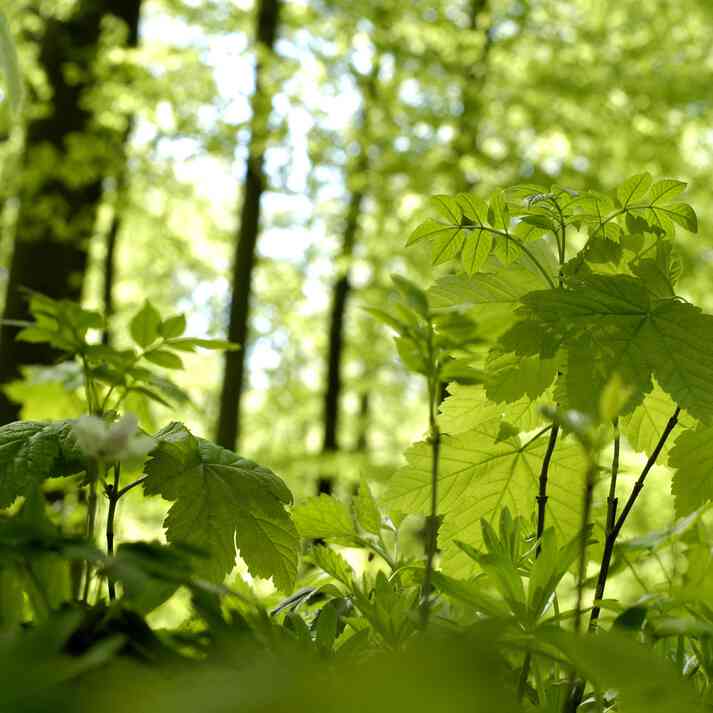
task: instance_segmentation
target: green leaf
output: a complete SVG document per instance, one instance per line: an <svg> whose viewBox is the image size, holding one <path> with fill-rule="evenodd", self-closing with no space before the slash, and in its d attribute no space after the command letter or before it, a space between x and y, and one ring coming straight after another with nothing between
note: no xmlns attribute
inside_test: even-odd
<svg viewBox="0 0 713 713"><path fill-rule="evenodd" d="M186 392L169 379L163 376L156 374L150 370L142 367L133 367L129 373L133 378L155 389L170 400L176 403L187 403L191 400Z"/></svg>
<svg viewBox="0 0 713 713"><path fill-rule="evenodd" d="M9 565L0 567L0 631L4 631L20 625L24 617L24 596L22 582L15 568Z"/></svg>
<svg viewBox="0 0 713 713"><path fill-rule="evenodd" d="M429 319L429 307L427 298L425 292L414 283L407 279L397 274L392 274L391 278L396 288L405 302L412 310L425 319Z"/></svg>
<svg viewBox="0 0 713 713"><path fill-rule="evenodd" d="M486 364L487 375L486 386L487 397L492 401L514 403L526 396L531 401L541 396L550 386L554 380L556 373L556 363L554 359L541 358L540 356L518 356L512 353L505 353L497 347L490 351Z"/></svg>
<svg viewBox="0 0 713 713"><path fill-rule="evenodd" d="M184 332L186 328L186 318L184 314L178 314L167 319L161 322L158 329L159 335L165 339L170 339L180 337Z"/></svg>
<svg viewBox="0 0 713 713"><path fill-rule="evenodd" d="M412 233L406 246L409 246L424 239L432 240L432 259L433 265L444 263L458 255L463 245L464 239L463 229L458 225L446 225L432 219L427 219Z"/></svg>
<svg viewBox="0 0 713 713"><path fill-rule="evenodd" d="M469 220L476 225L486 225L488 218L488 206L485 201L476 195L461 193L455 198L463 215Z"/></svg>
<svg viewBox="0 0 713 713"><path fill-rule="evenodd" d="M663 390L669 394L677 404L695 418L708 423L713 416L713 317L703 313L693 305L677 301L661 302L652 312L638 342Z"/></svg>
<svg viewBox="0 0 713 713"><path fill-rule="evenodd" d="M523 432L529 431L544 423L545 419L540 410L539 403L526 398L510 403L495 403L487 398L484 385L466 385L451 382L448 387L449 395L441 405L441 413L439 421L442 432L456 434L468 431L482 425L498 423L505 419L519 428Z"/></svg>
<svg viewBox="0 0 713 713"><path fill-rule="evenodd" d="M163 545L158 543L136 542L120 544L115 556L104 565L103 572L112 578L121 581L124 587L122 602L143 614L147 614L170 598L180 585L192 585L191 577L194 552L174 545Z"/></svg>
<svg viewBox="0 0 713 713"><path fill-rule="evenodd" d="M477 273L481 270L490 254L493 244L493 237L492 233L486 230L480 230L476 229L466 238L461 256L463 267L467 275L471 276Z"/></svg>
<svg viewBox="0 0 713 713"><path fill-rule="evenodd" d="M194 346L208 350L218 350L235 351L241 349L240 345L227 340L217 339L210 339L190 337L181 337L167 340L166 346L183 351L193 351Z"/></svg>
<svg viewBox="0 0 713 713"><path fill-rule="evenodd" d="M488 594L480 581L471 581L456 579L437 571L433 573L433 583L436 588L448 596L472 608L477 612L496 619L504 619L511 615L509 607L501 598Z"/></svg>
<svg viewBox="0 0 713 713"><path fill-rule="evenodd" d="M182 424L174 422L154 436L158 443L145 470L148 477L142 485L148 495L157 494L173 502L164 524L169 542L187 544L204 550L209 558L196 564L196 570L214 581L221 581L235 564L235 543L253 576L272 577L277 588L286 592L291 591L296 577L300 542L296 529L283 505L291 503L291 494L281 479L271 471L203 439L194 437Z"/></svg>
<svg viewBox="0 0 713 713"><path fill-rule="evenodd" d="M581 550L581 537L579 533L563 547L558 547L558 538L554 529L548 527L543 534L540 544L540 552L533 566L528 583L528 607L533 623L545 613L559 584L579 555Z"/></svg>
<svg viewBox="0 0 713 713"><path fill-rule="evenodd" d="M23 86L18 64L17 55L14 42L4 13L0 12L0 68L4 76L6 92L10 106L13 112L17 113L21 106L23 98Z"/></svg>
<svg viewBox="0 0 713 713"><path fill-rule="evenodd" d="M297 528L302 537L312 539L316 538L346 540L351 542L357 534L348 508L344 503L328 495L323 494L316 497L309 498L293 508L292 515Z"/></svg>
<svg viewBox="0 0 713 713"><path fill-rule="evenodd" d="M159 394L144 386L133 386L128 389L129 392L139 393L150 400L160 404L168 408L173 408L172 404L165 399Z"/></svg>
<svg viewBox="0 0 713 713"><path fill-rule="evenodd" d="M641 404L633 411L620 419L620 429L626 437L629 444L635 451L651 455L668 421L676 410L676 404L666 392L654 381L654 387ZM694 421L683 411L679 416L679 422L687 428L694 426ZM663 449L662 455L668 454L673 442L672 439L668 439Z"/></svg>
<svg viewBox="0 0 713 713"><path fill-rule="evenodd" d="M655 377L663 390L695 418L708 422L713 416L713 318L692 305L674 300L652 301L643 283L638 279L623 275L592 275L572 289L540 291L528 294L523 299L534 318L539 320L543 329L569 351L567 383L571 390L569 407L592 412L598 404L575 402L573 397L585 393L577 390L597 380L603 386L614 371L619 371L625 384L633 389L632 408L652 389L651 374Z"/></svg>
<svg viewBox="0 0 713 713"><path fill-rule="evenodd" d="M461 206L456 198L446 195L436 195L431 198L431 202L435 209L447 220L454 223L459 223L463 215Z"/></svg>
<svg viewBox="0 0 713 713"><path fill-rule="evenodd" d="M381 528L381 514L367 482L362 475L360 482L358 493L353 503L357 521L364 530L373 534L379 535Z"/></svg>
<svg viewBox="0 0 713 713"><path fill-rule="evenodd" d="M651 646L644 646L630 636L614 632L601 632L594 636L581 636L560 630L541 635L544 640L557 646L570 658L578 672L586 678L595 682L600 689L608 688L617 690L619 702L617 708L628 713L669 713L674 710L678 713L702 713L704 709L703 702L698 696L694 685L679 674L669 661L661 657Z"/></svg>
<svg viewBox="0 0 713 713"><path fill-rule="evenodd" d="M35 421L12 422L0 428L0 508L9 506L18 496L26 495L39 485L43 480L52 476L63 476L75 474L85 469L85 460L77 445L71 430L72 421L47 422Z"/></svg>
<svg viewBox="0 0 713 713"><path fill-rule="evenodd" d="M543 275L526 255L522 255L512 263L505 265L492 254L484 266L484 271L469 277L457 275L448 275L438 279L428 292L431 304L434 309L464 309L475 305L490 304L502 304L509 305L518 303L523 296L530 292L548 287ZM550 247L545 241L541 240L530 244L529 249L551 277L555 279L558 272L557 263Z"/></svg>
<svg viewBox="0 0 713 713"><path fill-rule="evenodd" d="M170 369L183 369L183 363L180 357L176 354L164 349L158 350L150 351L144 354L144 358L149 361L162 367Z"/></svg>
<svg viewBox="0 0 713 713"><path fill-rule="evenodd" d="M138 311L131 320L129 327L131 336L134 342L140 347L145 348L154 342L159 336L159 328L161 324L161 318L159 313L147 299L140 311Z"/></svg>
<svg viewBox="0 0 713 713"><path fill-rule="evenodd" d="M459 435L443 437L439 461L438 512L446 517L439 533L439 543L443 550L443 567L455 573L471 568L472 564L453 541L457 539L477 547L482 542L481 517L490 523L496 522L503 508L508 507L513 516L521 515L530 518L537 491L539 474L548 439L545 434L529 442L514 438L498 442L493 427L480 427ZM559 441L550 466L547 520L556 530L563 541L569 541L581 526L581 505L587 461L581 448L571 437ZM430 505L431 449L428 443L418 443L406 452L408 465L397 472L391 480L384 501L391 509L402 512L428 514Z"/></svg>
<svg viewBox="0 0 713 713"><path fill-rule="evenodd" d="M650 202L652 205L659 204L665 204L669 203L686 189L688 183L673 179L664 179L652 184L650 191Z"/></svg>
<svg viewBox="0 0 713 713"><path fill-rule="evenodd" d="M688 231L694 233L698 233L698 221L696 213L691 206L685 203L678 203L664 206L658 206L653 209L657 215L661 215L665 216Z"/></svg>
<svg viewBox="0 0 713 713"><path fill-rule="evenodd" d="M669 454L668 465L675 469L672 484L672 493L675 499L676 514L680 517L689 514L713 498L713 427L700 426L694 430L686 430L679 434Z"/></svg>
<svg viewBox="0 0 713 713"><path fill-rule="evenodd" d="M505 199L505 195L503 191L496 191L491 197L488 212L488 219L492 226L499 229L508 231L510 220L509 210Z"/></svg>
<svg viewBox="0 0 713 713"><path fill-rule="evenodd" d="M311 550L311 556L316 566L334 578L348 587L352 587L352 581L354 573L351 567L341 555L330 547L318 545Z"/></svg>
<svg viewBox="0 0 713 713"><path fill-rule="evenodd" d="M338 623L338 613L336 600L332 600L326 603L319 612L313 624L315 635L315 642L319 650L324 653L331 652L337 635Z"/></svg>
<svg viewBox="0 0 713 713"><path fill-rule="evenodd" d="M631 391L624 383L619 374L615 372L606 384L600 395L599 406L599 415L602 422L607 423L614 421L620 415L631 395Z"/></svg>
<svg viewBox="0 0 713 713"><path fill-rule="evenodd" d="M652 184L652 177L650 173L646 172L632 176L621 185L617 189L617 196L623 208L627 207L630 203L635 202L641 199L645 196Z"/></svg>

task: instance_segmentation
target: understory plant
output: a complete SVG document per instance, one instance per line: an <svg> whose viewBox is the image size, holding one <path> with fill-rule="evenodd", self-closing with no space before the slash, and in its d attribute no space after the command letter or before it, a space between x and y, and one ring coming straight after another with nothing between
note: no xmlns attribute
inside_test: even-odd
<svg viewBox="0 0 713 713"><path fill-rule="evenodd" d="M435 214L417 227L408 243L430 242L436 279L427 290L397 275L391 302L369 311L395 331L399 357L424 383L426 436L406 452L406 464L384 485L364 477L349 502L324 494L292 505L290 489L275 473L190 432L176 420L151 433L141 430L126 405L157 401L166 407L186 396L164 373L182 366L181 353L234 345L184 336L184 316L163 317L148 303L131 319L127 349L101 344L102 316L74 305L30 294L33 320L17 338L47 342L62 356L62 373L75 373L86 415L54 421L22 421L0 427L0 681L6 710L87 709L174 711L387 710L446 711L703 711L713 700L713 567L708 507L713 491L713 319L675 292L683 269L675 246L676 232L696 233L695 211L680 199L685 183L635 175L609 194L521 185L498 191L486 200L475 194L434 197ZM164 524L165 541L117 543L117 507L128 492L171 502ZM662 530L635 534L631 528L656 465L670 468L674 521ZM180 590L191 597L190 615L177 629L157 630L147 617ZM226 581L239 554L253 577L271 578L277 592L260 598L239 576ZM48 492L55 481L83 518L61 524ZM620 585L632 577L645 589L638 598Z"/></svg>

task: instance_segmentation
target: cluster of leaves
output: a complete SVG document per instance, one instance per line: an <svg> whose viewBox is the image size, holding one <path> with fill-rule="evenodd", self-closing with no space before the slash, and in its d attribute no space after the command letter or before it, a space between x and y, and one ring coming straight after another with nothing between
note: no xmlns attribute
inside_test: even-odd
<svg viewBox="0 0 713 713"><path fill-rule="evenodd" d="M68 300L55 300L33 292L29 295L30 309L35 321L24 325L16 338L21 341L48 344L68 359L78 362L83 369L86 407L90 412L100 414L116 411L130 394L138 394L170 408L175 403L187 400L187 395L172 381L150 367L156 366L171 370L183 369L180 353L193 352L197 349L234 349L238 346L222 340L197 338L183 336L186 328L186 318L182 313L163 319L155 307L148 302L134 315L129 324L129 331L134 346L121 349L96 341L88 341L87 335L103 333L107 326L101 313L85 309Z"/></svg>
<svg viewBox="0 0 713 713"><path fill-rule="evenodd" d="M407 451L406 462L378 498L364 477L350 503L323 494L292 506L292 494L276 473L196 435L176 420L148 437L121 411L130 392L167 405L180 392L157 368L181 368L180 351L232 347L224 342L184 337L184 316L163 317L147 302L128 327L133 346L124 350L97 342L104 325L100 314L32 294L33 321L17 337L46 343L80 367L89 416L55 421L23 421L0 427L0 650L4 699L14 709L42 710L48 699L71 711L88 699L97 707L132 710L151 685L151 710L233 709L280 710L301 700L306 710L409 708L418 710L521 711L575 711L581 702L593 711L700 711L713 694L713 611L708 603L713 586L707 502L713 498L711 434L713 411L713 319L674 293L681 269L674 248L675 226L697 230L693 209L675 200L684 184L640 174L609 195L520 186L499 192L486 203L476 196L437 197L436 204L445 221L426 220L411 240L432 239L434 264L458 259L459 269L439 277L428 292L399 277L392 308L369 310L396 331L398 352L407 366L426 379L429 399L428 437ZM674 469L672 493L679 518L671 527L626 541L619 535L659 457ZM171 502L164 525L167 542L113 543L116 503L137 487ZM666 586L628 607L604 596L607 578L675 551L688 567L666 575ZM40 492L46 479L67 476L87 496L85 533L65 532L52 523ZM181 629L156 635L144 618L181 588L192 597L192 618ZM269 578L287 598L260 600L246 584L224 585L239 552L253 576ZM627 444L647 461L622 507L619 458ZM96 490L101 487L108 501L105 552L95 535ZM24 667L38 672L30 688L15 681ZM140 458L140 475L126 484L130 456ZM596 636L582 636L585 613Z"/></svg>
<svg viewBox="0 0 713 713"><path fill-rule="evenodd" d="M615 373L627 389L628 399L621 409L621 426L632 447L650 456L665 424L678 405L688 426L701 425L678 436L689 455L693 432L701 434L713 413L713 318L676 295L675 288L682 269L674 248L675 225L696 232L698 223L691 206L677 201L686 184L673 180L653 181L648 173L629 178L610 195L520 185L494 194L489 203L464 195L437 198L435 204L446 220L429 219L417 228L409 241L432 240L434 264L460 257L463 273L439 277L428 293L434 312L465 314L491 325L496 315L499 323L481 363L482 384L453 384L442 408L441 429L448 434L442 447L442 513L452 513L441 536L447 551L453 534L469 527L475 536L479 516L493 518L505 504L519 514L529 515L545 444L520 437L547 421L539 406L550 403L594 417L598 415L601 394ZM550 520L568 537L578 528L583 460L570 436L556 450L551 467ZM424 508L428 489L428 447L422 443L407 455L410 465L393 480L389 495L391 505L410 512ZM677 473L674 483L678 513L685 514L713 497L713 490L695 485L688 467L684 481ZM491 247L474 266L469 250L489 234ZM671 464L681 473L683 448L676 448ZM567 259L573 245L581 248Z"/></svg>
<svg viewBox="0 0 713 713"><path fill-rule="evenodd" d="M30 496L49 478L85 473L83 484L92 485L96 468L109 497L119 497L134 485L106 482L106 473L129 452L119 429L102 431L101 420L111 424L126 398L133 392L170 408L171 402L188 398L176 384L152 367L175 369L183 367L178 352L193 352L196 348L223 349L236 347L224 341L183 336L187 322L183 314L163 318L148 301L131 319L128 330L135 347L122 349L87 339L105 328L103 316L67 301L58 301L32 293L29 304L35 321L20 330L17 339L49 344L65 359L81 365L87 408L100 425L69 419L45 422L21 421L0 428L0 458L4 472L0 484L0 507L10 506L18 496ZM149 457L141 483L146 495L160 495L174 503L165 522L168 541L195 547L205 556L197 569L211 580L218 582L232 569L235 559L235 541L251 570L258 576L273 577L277 586L285 591L291 590L297 573L298 535L283 505L291 503L292 496L282 481L269 470L191 434L185 426L175 421L156 433L144 450Z"/></svg>

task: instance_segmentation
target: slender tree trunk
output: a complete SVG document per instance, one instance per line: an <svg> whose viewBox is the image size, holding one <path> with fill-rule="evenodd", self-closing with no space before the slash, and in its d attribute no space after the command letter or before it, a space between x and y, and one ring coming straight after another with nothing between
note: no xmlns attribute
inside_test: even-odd
<svg viewBox="0 0 713 713"><path fill-rule="evenodd" d="M127 45L136 45L141 0L80 0L67 20L47 20L39 60L52 92L51 107L47 114L31 120L27 127L23 163L27 170L20 180L20 206L15 228L15 243L10 263L4 319L27 320L29 316L22 288L28 288L58 299L80 300L87 263L89 243L93 234L105 176L100 158L93 156L89 147L84 162L91 169L85 181L62 173L79 160L71 144L75 138L90 137L112 153L111 146L121 142L121 137L97 127L92 112L82 102L86 92L95 86L94 72L103 20L110 14L124 21L128 29L126 40ZM46 345L15 342L17 327L3 326L0 331L0 385L19 377L21 365L52 363L57 354ZM0 392L0 424L17 419L18 406ZM67 65L71 63L77 71L68 74Z"/></svg>
<svg viewBox="0 0 713 713"><path fill-rule="evenodd" d="M241 345L240 351L226 352L216 440L222 447L235 448L240 436L241 424L240 419L241 401L245 383L245 369L248 340L252 278L256 261L256 249L260 225L260 204L265 182L263 163L268 120L271 104L270 94L264 88L264 66L259 53L273 51L277 33L282 0L260 0L257 16L256 35L258 57L255 70L255 90L252 103L253 117L238 235L232 273L232 293L229 314L228 339Z"/></svg>
<svg viewBox="0 0 713 713"><path fill-rule="evenodd" d="M361 135L359 153L350 171L356 178L356 188L352 189L349 199L342 237L342 243L338 260L340 271L333 285L329 322L329 332L326 380L323 401L323 436L322 453L328 455L339 451L340 402L342 393L342 366L345 347L345 325L348 303L351 291L349 264L352 258L359 228L360 217L366 194L364 177L370 168L368 155L370 126L370 113L377 94L377 86L380 62L377 56L365 85L358 129ZM319 493L331 493L334 479L332 475L322 475L318 478L317 489Z"/></svg>
<svg viewBox="0 0 713 713"><path fill-rule="evenodd" d="M102 336L102 342L108 345L111 341L111 333L109 322L115 311L113 295L116 275L116 258L118 246L118 238L123 223L128 187L128 171L126 151L134 121L131 120L124 137L122 157L115 179L115 198L112 217L106 236L105 253L102 267L103 279L102 288L103 292L102 297L103 310L107 323L106 328Z"/></svg>
<svg viewBox="0 0 713 713"><path fill-rule="evenodd" d="M468 11L468 29L470 33L483 33L483 44L478 53L467 65L461 92L462 111L458 129L453 146L458 160L463 156L474 159L482 157L479 145L480 124L482 116L481 93L486 80L488 59L492 45L492 19L484 19L490 9L490 0L470 0ZM463 170L459 189L467 192L473 189L476 181Z"/></svg>
<svg viewBox="0 0 713 713"><path fill-rule="evenodd" d="M119 231L121 226L122 219L118 204L115 208L106 238L106 249L103 264L103 310L107 324L101 339L104 344L110 344L111 340L111 332L109 326L109 321L114 312L113 294L116 271L116 255Z"/></svg>
<svg viewBox="0 0 713 713"><path fill-rule="evenodd" d="M369 391L363 391L360 396L359 415L358 431L355 446L355 451L361 453L366 453L369 448L369 442L368 438L369 430L369 420L371 408L371 400Z"/></svg>

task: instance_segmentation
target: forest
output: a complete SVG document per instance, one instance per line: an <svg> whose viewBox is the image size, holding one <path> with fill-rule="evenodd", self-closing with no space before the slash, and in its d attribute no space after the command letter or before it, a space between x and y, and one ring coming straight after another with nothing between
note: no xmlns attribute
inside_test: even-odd
<svg viewBox="0 0 713 713"><path fill-rule="evenodd" d="M0 0L0 713L362 713L702 713L713 708L713 4L705 0Z"/></svg>

